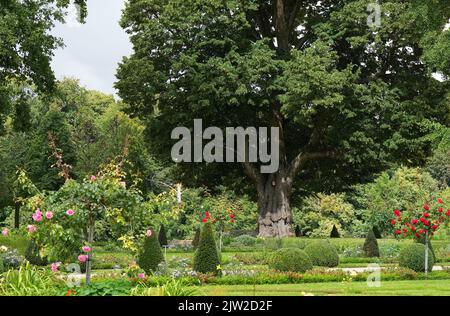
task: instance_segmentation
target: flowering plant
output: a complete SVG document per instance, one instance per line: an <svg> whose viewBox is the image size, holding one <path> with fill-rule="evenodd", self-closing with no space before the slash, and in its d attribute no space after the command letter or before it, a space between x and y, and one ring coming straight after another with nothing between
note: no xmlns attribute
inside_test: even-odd
<svg viewBox="0 0 450 316"><path fill-rule="evenodd" d="M407 211L394 210L391 222L392 228L393 226L395 236L399 238L412 237L420 240L421 239L428 235L432 237L441 226L447 224L450 219L450 209L440 197L436 202L429 204L427 203L423 205L423 209L419 210L408 209Z"/></svg>

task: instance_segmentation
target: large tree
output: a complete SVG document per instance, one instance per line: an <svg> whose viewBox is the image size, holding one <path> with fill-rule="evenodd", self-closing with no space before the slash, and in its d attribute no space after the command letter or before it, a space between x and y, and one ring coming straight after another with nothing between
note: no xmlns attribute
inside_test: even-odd
<svg viewBox="0 0 450 316"><path fill-rule="evenodd" d="M393 161L419 165L425 160L429 147L424 137L429 131L432 121L439 121L449 109L439 105L448 88L448 83L435 81L423 58L424 52L428 46L430 64L445 66L445 62L436 60L436 52L444 45L437 45L430 34L442 34L450 13L450 2L443 0L381 1L381 23L368 23L368 6L371 0L241 0L130 0L126 6L121 23L131 37L135 52L119 65L117 86L121 96L129 105L132 113L146 120L149 139L153 148L166 156L170 155L170 131L177 126L192 126L193 118L202 118L204 126L274 126L280 129L280 169L274 174L262 174L257 164L242 162L244 173L255 183L259 209L259 236L291 236L292 215L289 201L293 191L311 181L325 191L336 184L355 181L387 168ZM195 171L211 167L207 164L195 164ZM192 164L185 164L186 169L193 168Z"/></svg>

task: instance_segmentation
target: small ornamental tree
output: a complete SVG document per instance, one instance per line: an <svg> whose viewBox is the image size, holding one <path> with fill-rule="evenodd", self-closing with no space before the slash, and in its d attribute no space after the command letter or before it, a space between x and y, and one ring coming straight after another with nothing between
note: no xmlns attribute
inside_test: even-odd
<svg viewBox="0 0 450 316"><path fill-rule="evenodd" d="M127 188L123 179L125 175L120 171L120 166L112 163L107 166L97 175L78 181L67 179L64 185L57 192L51 192L32 198L38 208L32 216L33 224L27 227L30 237L34 240L45 256L55 261L71 262L76 258L80 264L86 264L86 283L90 285L91 270L93 257L92 246L95 236L95 223L100 220L106 220L110 226L133 229L133 225L137 220L133 214L140 214L137 210L141 205L142 199L137 189Z"/></svg>
<svg viewBox="0 0 450 316"><path fill-rule="evenodd" d="M161 224L160 230L158 235L158 239L160 246L167 246L168 244L166 232L164 224Z"/></svg>
<svg viewBox="0 0 450 316"><path fill-rule="evenodd" d="M425 273L427 273L429 269L428 265L430 240L441 226L448 224L450 217L450 211L449 207L445 205L443 199L439 198L436 202L431 205L427 203L423 205L423 209L419 210L409 209L403 212L399 210L394 210L391 222L396 238L412 238L425 245Z"/></svg>
<svg viewBox="0 0 450 316"><path fill-rule="evenodd" d="M382 236L377 226L373 226L372 230L373 230L374 235L376 239L381 239L382 237Z"/></svg>
<svg viewBox="0 0 450 316"><path fill-rule="evenodd" d="M193 265L193 269L198 272L203 273L217 273L220 264L220 260L214 236L213 225L211 221L206 221L201 231L199 243L196 251L194 255Z"/></svg>
<svg viewBox="0 0 450 316"><path fill-rule="evenodd" d="M373 229L370 229L366 237L363 247L364 255L367 257L378 257L380 256L379 249L376 237L374 232Z"/></svg>
<svg viewBox="0 0 450 316"><path fill-rule="evenodd" d="M330 234L330 238L340 238L340 235L336 227L336 225L333 225L333 226L332 230Z"/></svg>
<svg viewBox="0 0 450 316"><path fill-rule="evenodd" d="M151 274L149 273L155 272L159 264L164 261L163 253L162 253L160 244L157 237L155 232L151 229L146 231L143 248L139 255L138 262L139 267L143 269L146 273Z"/></svg>

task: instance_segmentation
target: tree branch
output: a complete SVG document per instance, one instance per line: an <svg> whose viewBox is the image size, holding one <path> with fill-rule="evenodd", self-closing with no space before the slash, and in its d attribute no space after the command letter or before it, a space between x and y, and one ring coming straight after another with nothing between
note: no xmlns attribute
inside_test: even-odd
<svg viewBox="0 0 450 316"><path fill-rule="evenodd" d="M302 152L297 155L291 162L289 170L288 175L291 181L293 181L293 180L298 172L298 171L302 169L308 161L310 161L320 159L332 158L336 157L336 151L332 150L326 150L328 151L312 152Z"/></svg>

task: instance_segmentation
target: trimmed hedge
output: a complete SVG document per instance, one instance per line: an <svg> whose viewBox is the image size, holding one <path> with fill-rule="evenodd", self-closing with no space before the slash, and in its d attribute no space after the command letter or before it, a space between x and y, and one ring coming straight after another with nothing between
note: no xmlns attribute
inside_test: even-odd
<svg viewBox="0 0 450 316"><path fill-rule="evenodd" d="M160 246L167 246L168 244L166 233L165 227L162 223L159 231L158 240L160 244Z"/></svg>
<svg viewBox="0 0 450 316"><path fill-rule="evenodd" d="M192 244L192 245L195 250L198 246L200 240L200 236L201 232L200 228L197 228L195 232L194 239L193 237Z"/></svg>
<svg viewBox="0 0 450 316"><path fill-rule="evenodd" d="M283 248L274 252L271 257L269 261L269 267L278 271L285 272L294 272L303 273L313 268L311 260L307 253L299 249L293 248Z"/></svg>
<svg viewBox="0 0 450 316"><path fill-rule="evenodd" d="M152 229L152 233L150 237L146 236L144 241L143 250L139 255L138 260L138 264L145 272L149 274L156 271L159 264L164 261L164 259L158 239L154 231Z"/></svg>
<svg viewBox="0 0 450 316"><path fill-rule="evenodd" d="M336 248L332 244L327 241L322 241L318 240L311 243L305 248L305 252L307 253L311 260L313 265L317 266L330 267L335 267L339 265L339 256Z"/></svg>
<svg viewBox="0 0 450 316"><path fill-rule="evenodd" d="M340 235L338 231L336 226L334 224L332 230L330 234L330 238L340 238Z"/></svg>
<svg viewBox="0 0 450 316"><path fill-rule="evenodd" d="M213 228L211 222L206 222L201 232L199 242L197 249L194 255L193 266L194 271L202 273L218 273L217 266L220 265L220 260L215 241L214 236Z"/></svg>
<svg viewBox="0 0 450 316"><path fill-rule="evenodd" d="M421 272L425 271L425 246L420 243L414 243L402 249L400 253L399 260L399 265L402 267L408 268L417 272ZM429 252L428 261L428 271L432 271L434 263L434 258L430 250Z"/></svg>

